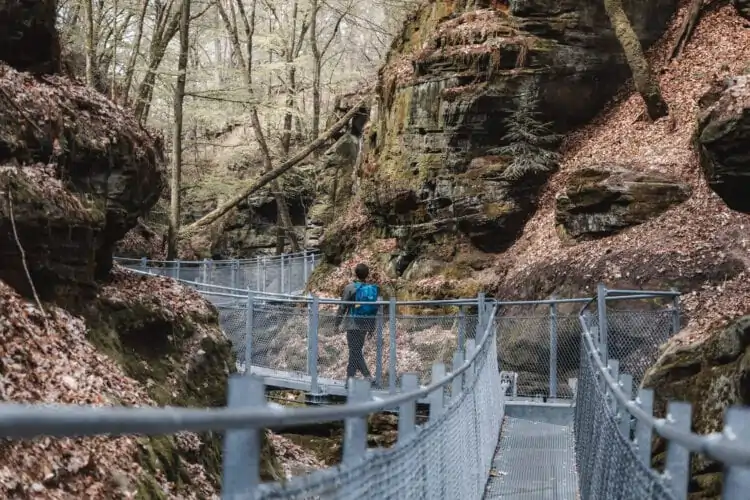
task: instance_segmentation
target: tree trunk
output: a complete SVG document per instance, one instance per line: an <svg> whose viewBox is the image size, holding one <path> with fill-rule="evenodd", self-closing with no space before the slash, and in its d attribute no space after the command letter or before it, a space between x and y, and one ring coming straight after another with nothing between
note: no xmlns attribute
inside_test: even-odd
<svg viewBox="0 0 750 500"><path fill-rule="evenodd" d="M167 260L176 260L178 253L177 245L180 220L180 191L181 185L182 151L183 105L185 91L189 44L190 6L190 0L182 0L180 27L180 50L178 60L178 74L174 94L173 162L172 173L170 215L168 235Z"/></svg>
<svg viewBox="0 0 750 500"><path fill-rule="evenodd" d="M181 237L186 237L197 232L202 228L208 226L220 218L245 199L259 190L305 159L311 152L319 148L339 131L347 125L351 119L367 101L366 97L352 107L344 116L329 129L314 141L276 168L265 173L258 179L242 189L227 201L205 216L192 224L183 228L181 232Z"/></svg>
<svg viewBox="0 0 750 500"><path fill-rule="evenodd" d="M86 31L85 66L86 76L86 83L89 87L94 88L96 87L94 63L95 65L95 53L96 47L95 42L94 25L93 2L92 0L86 0L85 5Z"/></svg>
<svg viewBox="0 0 750 500"><path fill-rule="evenodd" d="M623 7L622 0L604 0L605 8L617 38L623 49L632 73L636 89L644 99L649 117L654 120L669 114L668 106L662 97L658 82L651 73L651 69L645 57L641 43L631 24Z"/></svg>
<svg viewBox="0 0 750 500"><path fill-rule="evenodd" d="M141 43L143 32L145 16L149 5L149 0L142 0L141 8L136 29L136 34L126 68L125 75L125 80L122 91L122 100L123 104L129 102L129 96L138 55L140 51Z"/></svg>

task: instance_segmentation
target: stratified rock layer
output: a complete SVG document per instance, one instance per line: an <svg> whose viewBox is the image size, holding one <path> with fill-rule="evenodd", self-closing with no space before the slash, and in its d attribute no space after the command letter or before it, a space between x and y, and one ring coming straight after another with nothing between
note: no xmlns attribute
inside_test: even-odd
<svg viewBox="0 0 750 500"><path fill-rule="evenodd" d="M394 44L380 75L378 90L380 105L377 119L368 130L366 142L375 144L360 171L362 191L367 207L387 236L398 237L400 247L418 247L438 241L442 235L465 238L482 251L496 252L504 250L515 240L536 205L537 194L550 171L528 176L510 177L504 174L511 158L497 154L497 149L507 144L506 135L513 126L510 118L521 101L528 103L528 112L543 111L539 122L550 121L553 132L563 132L593 117L630 73L601 3L593 2L534 0L512 3L485 0L476 2L433 0L418 11L407 23ZM675 0L626 2L629 17L646 47L658 38L675 9Z"/></svg>
<svg viewBox="0 0 750 500"><path fill-rule="evenodd" d="M565 235L577 239L584 239L610 235L628 227L640 224L664 212L672 206L688 199L691 192L690 187L658 174L645 174L617 166L597 166L576 171L569 178L565 190L556 197L556 223L561 226Z"/></svg>
<svg viewBox="0 0 750 500"><path fill-rule="evenodd" d="M20 270L18 245L24 246L32 277L42 292L58 285L89 285L94 279L105 277L112 267L112 248L157 201L164 185L164 173L161 141L142 128L130 115L101 95L79 84L57 76L39 77L16 71L0 63L0 164L5 164L3 185L15 203L20 242L8 237L9 232L5 231L0 250L4 257L0 263L0 278ZM3 208L0 224L4 229L11 226L9 209ZM11 285L23 289L17 279L8 278Z"/></svg>
<svg viewBox="0 0 750 500"><path fill-rule="evenodd" d="M699 121L696 141L700 156L702 169L710 187L723 199L730 208L750 214L750 74L729 79L707 93L702 100L703 109Z"/></svg>

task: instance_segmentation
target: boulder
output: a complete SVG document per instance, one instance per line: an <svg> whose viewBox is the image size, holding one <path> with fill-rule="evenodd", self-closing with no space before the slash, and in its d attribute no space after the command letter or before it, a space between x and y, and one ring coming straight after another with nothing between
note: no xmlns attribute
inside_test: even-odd
<svg viewBox="0 0 750 500"><path fill-rule="evenodd" d="M431 0L413 14L395 40L379 75L377 120L371 123L368 140L374 142L364 163L372 168L361 173L361 184L368 208L386 234L399 237L399 245L413 239L430 242L446 234L467 236L474 246L489 253L503 251L517 236L536 205L537 194L554 167L553 162L539 175L520 178L503 174L512 162L526 153L504 154L498 152L513 142L513 130L530 123L526 118L536 115L536 125L550 122L549 133L562 133L594 116L629 75L629 69L600 2L529 0L512 2L484 0L469 2ZM676 0L636 0L626 3L628 14L645 47L660 37L677 4ZM520 109L526 113L520 121L514 114Z"/></svg>
<svg viewBox="0 0 750 500"><path fill-rule="evenodd" d="M722 430L724 412L731 405L750 405L750 315L734 319L728 326L715 330L693 342L685 342L682 334L676 337L665 346L659 358L646 374L642 386L656 390L655 407L657 415L665 415L667 400L686 400L693 404L693 431L704 435ZM722 477L720 465L712 462L701 456L696 456L692 466L692 493L699 494L696 498L720 498ZM657 440L655 461L663 461L665 448L663 440Z"/></svg>
<svg viewBox="0 0 750 500"><path fill-rule="evenodd" d="M556 196L556 222L565 235L580 240L601 237L613 234L631 226L641 224L689 198L691 191L689 186L658 174L645 174L616 165L585 168L572 173L564 190Z"/></svg>
<svg viewBox="0 0 750 500"><path fill-rule="evenodd" d="M750 74L728 79L714 86L701 101L702 106L698 121L698 127L695 142L700 155L700 161L703 173L711 189L722 198L729 207L740 212L750 213Z"/></svg>
<svg viewBox="0 0 750 500"><path fill-rule="evenodd" d="M7 165L2 183L16 203L15 212L21 246L28 246L25 250L27 261L38 265L30 266L32 281L53 288L58 283L85 284L106 276L111 268L113 247L157 201L165 183L161 140L143 129L130 115L98 93L78 84L57 76L36 77L0 64L0 164ZM17 273L19 252L17 243L5 235L0 250L5 257L15 253L16 258L4 258L0 264L0 275ZM7 229L11 223L9 210L4 209L0 217L0 225ZM19 280L10 278L8 282L17 287Z"/></svg>
<svg viewBox="0 0 750 500"><path fill-rule="evenodd" d="M57 0L7 0L0 3L0 60L21 71L26 71L37 74L57 73L60 69L61 53L58 35L55 28L57 12Z"/></svg>

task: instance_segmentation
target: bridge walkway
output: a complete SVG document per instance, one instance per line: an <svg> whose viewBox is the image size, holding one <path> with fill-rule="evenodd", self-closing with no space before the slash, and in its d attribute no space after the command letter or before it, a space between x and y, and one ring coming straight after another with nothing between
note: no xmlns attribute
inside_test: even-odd
<svg viewBox="0 0 750 500"><path fill-rule="evenodd" d="M493 459L492 468L485 493L484 500L577 500L578 496L578 482L575 463L573 426L534 421L516 417L506 417L502 425L500 439Z"/></svg>

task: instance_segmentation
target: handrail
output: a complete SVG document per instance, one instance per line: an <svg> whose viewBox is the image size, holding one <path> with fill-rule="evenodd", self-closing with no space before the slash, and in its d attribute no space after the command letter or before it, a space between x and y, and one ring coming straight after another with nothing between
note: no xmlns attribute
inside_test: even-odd
<svg viewBox="0 0 750 500"><path fill-rule="evenodd" d="M737 446L731 443L736 438L725 433L714 433L701 435L688 431L682 431L674 428L667 419L658 419L643 410L622 391L619 382L612 377L611 373L601 358L600 354L584 316L586 307L597 300L594 296L581 309L579 317L583 330L583 336L588 351L610 392L621 406L631 415L653 429L657 434L666 439L675 442L689 451L703 454L729 465L738 465L745 466L750 465L750 448ZM643 294L643 298L649 298L654 295L669 296L676 296L678 292L666 292L659 294L650 291ZM631 295L635 295L632 290L610 290L615 294L620 293Z"/></svg>
<svg viewBox="0 0 750 500"><path fill-rule="evenodd" d="M228 263L228 264L258 262L256 261L267 262L271 262L276 260L289 259L293 259L308 256L317 255L321 255L320 251L314 250L296 252L277 255L259 256L243 259L223 259L185 260L181 259L171 260L145 259L150 263L157 263L161 264L174 263L189 263L202 264L205 262L211 262L212 265ZM113 260L117 261L140 262L145 258L119 257L115 256Z"/></svg>
<svg viewBox="0 0 750 500"><path fill-rule="evenodd" d="M128 434L166 434L184 431L228 430L254 428L266 428L277 429L298 425L360 417L393 408L405 403L423 398L433 392L444 388L474 365L492 335L497 308L493 306L480 342L460 367L437 381L413 391L400 393L386 398L362 403L331 407L305 408L250 409L230 408L191 409L183 408L95 408L72 405L44 406L40 405L2 404L2 417L0 421L0 435L11 438L30 438L41 435L58 437L65 436L89 436L103 434L119 435Z"/></svg>

